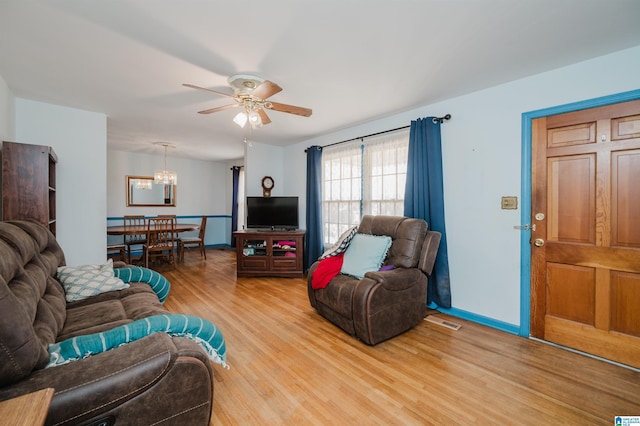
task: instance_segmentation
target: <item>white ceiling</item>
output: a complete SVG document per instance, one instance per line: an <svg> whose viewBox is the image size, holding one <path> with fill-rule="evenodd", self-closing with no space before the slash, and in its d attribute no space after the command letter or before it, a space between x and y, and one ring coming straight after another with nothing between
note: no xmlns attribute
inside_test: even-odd
<svg viewBox="0 0 640 426"><path fill-rule="evenodd" d="M208 115L196 114L200 110L228 104L227 98L181 86L184 82L230 93L226 78L235 73L254 73L276 83L284 89L269 100L312 108L314 114L309 118L273 111L269 113L272 123L252 132L250 141L285 146L351 126L619 50L640 45L640 0L293 0L108 0L0 0L0 74L16 97L103 113L108 116L108 148L162 154L155 141L176 144L171 155L213 160L242 158L244 132L231 121L237 110L232 109Z"/></svg>

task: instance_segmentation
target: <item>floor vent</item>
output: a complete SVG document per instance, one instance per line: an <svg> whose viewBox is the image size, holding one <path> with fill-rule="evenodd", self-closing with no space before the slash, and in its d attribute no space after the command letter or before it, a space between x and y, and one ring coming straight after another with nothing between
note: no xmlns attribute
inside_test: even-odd
<svg viewBox="0 0 640 426"><path fill-rule="evenodd" d="M456 331L463 327L459 324L449 321L443 319L439 317L432 315L430 315L425 318L425 320L442 326Z"/></svg>

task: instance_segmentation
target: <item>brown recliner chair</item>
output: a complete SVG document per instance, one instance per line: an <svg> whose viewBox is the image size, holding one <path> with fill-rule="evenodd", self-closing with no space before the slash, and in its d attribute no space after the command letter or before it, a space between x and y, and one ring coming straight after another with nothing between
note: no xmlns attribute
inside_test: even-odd
<svg viewBox="0 0 640 426"><path fill-rule="evenodd" d="M427 224L423 219L389 216L375 216L365 215L358 228L359 233L375 235L387 235L392 237L392 243L383 265L392 265L396 268L390 270L367 272L362 279L340 273L330 281L325 289L313 289L311 285L313 274L319 262L314 263L310 268L308 274L308 294L310 302L318 313L348 333L370 345L374 345L404 332L416 325L424 318L427 298L427 276L432 272L441 236L439 232L427 231Z"/></svg>

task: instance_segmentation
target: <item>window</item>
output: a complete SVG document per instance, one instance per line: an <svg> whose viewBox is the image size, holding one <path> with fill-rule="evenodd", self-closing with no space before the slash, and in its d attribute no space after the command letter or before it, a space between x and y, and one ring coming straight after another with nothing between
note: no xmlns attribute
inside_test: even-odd
<svg viewBox="0 0 640 426"><path fill-rule="evenodd" d="M332 244L350 226L359 224L361 218L364 214L385 215L403 215L409 135L408 130L371 139L327 147L323 149L322 160L322 198L323 240L325 244Z"/></svg>
<svg viewBox="0 0 640 426"><path fill-rule="evenodd" d="M353 145L346 145L323 149L322 158L322 180L323 184L322 195L323 243L328 244L336 241L342 232L352 225L359 222L361 217L362 181L362 148L360 144Z"/></svg>

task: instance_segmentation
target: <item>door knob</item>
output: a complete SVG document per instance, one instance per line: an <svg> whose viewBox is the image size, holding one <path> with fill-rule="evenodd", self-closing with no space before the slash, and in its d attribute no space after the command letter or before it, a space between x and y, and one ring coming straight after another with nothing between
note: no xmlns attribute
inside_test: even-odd
<svg viewBox="0 0 640 426"><path fill-rule="evenodd" d="M538 238L534 240L534 245L537 247L542 247L545 243L544 239Z"/></svg>

